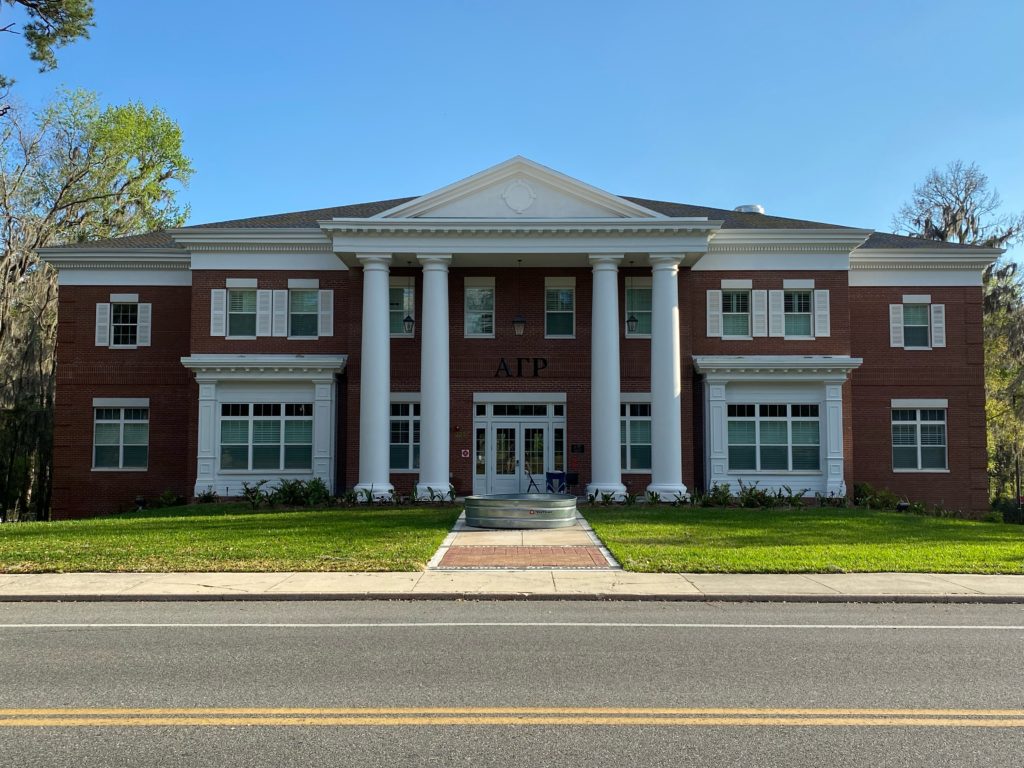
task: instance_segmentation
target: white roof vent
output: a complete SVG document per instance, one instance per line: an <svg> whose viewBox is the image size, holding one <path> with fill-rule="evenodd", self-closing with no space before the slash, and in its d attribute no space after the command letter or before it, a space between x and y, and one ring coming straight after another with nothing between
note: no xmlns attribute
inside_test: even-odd
<svg viewBox="0 0 1024 768"><path fill-rule="evenodd" d="M763 214L765 213L765 208L759 204L746 204L738 206L734 209L737 212Z"/></svg>

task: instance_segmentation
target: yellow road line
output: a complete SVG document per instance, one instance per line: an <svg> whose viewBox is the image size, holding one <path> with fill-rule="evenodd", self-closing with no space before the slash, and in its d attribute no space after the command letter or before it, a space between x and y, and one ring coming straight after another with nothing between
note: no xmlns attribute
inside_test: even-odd
<svg viewBox="0 0 1024 768"><path fill-rule="evenodd" d="M248 726L274 727L289 726L379 727L442 726L662 726L762 727L771 726L809 727L813 726L906 727L953 727L1024 728L1024 718L992 718L972 719L933 717L787 717L773 716L751 717L706 717L528 716L438 716L292 717L253 716L107 717L25 717L0 721L0 729L17 727L173 727Z"/></svg>
<svg viewBox="0 0 1024 768"><path fill-rule="evenodd" d="M299 715L314 716L355 716L468 715L512 715L516 716L545 715L714 716L834 716L992 717L1023 718L1024 709L910 709L864 708L642 708L620 707L440 707L348 708L44 708L0 709L0 718L35 716L55 717L76 716L133 716L138 717L183 715L192 716L226 715L263 716Z"/></svg>

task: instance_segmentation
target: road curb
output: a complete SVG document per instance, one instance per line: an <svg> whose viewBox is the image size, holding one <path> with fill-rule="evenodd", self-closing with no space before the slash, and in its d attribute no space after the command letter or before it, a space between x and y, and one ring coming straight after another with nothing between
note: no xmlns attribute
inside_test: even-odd
<svg viewBox="0 0 1024 768"><path fill-rule="evenodd" d="M1024 595L943 594L937 595L910 594L906 595L778 594L688 594L530 593L440 592L435 593L319 593L253 594L223 593L195 594L134 594L130 595L88 594L56 595L0 595L0 603L44 602L49 603L82 602L226 602L259 601L273 602L316 601L528 601L679 602L817 603L1013 604L1024 604Z"/></svg>

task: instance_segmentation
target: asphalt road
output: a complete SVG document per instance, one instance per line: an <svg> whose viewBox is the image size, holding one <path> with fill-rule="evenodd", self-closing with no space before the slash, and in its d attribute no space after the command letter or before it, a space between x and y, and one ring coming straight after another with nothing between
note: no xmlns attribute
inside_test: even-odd
<svg viewBox="0 0 1024 768"><path fill-rule="evenodd" d="M237 766L360 765L564 766L609 764L632 766L1015 766L1024 763L1024 607L981 605L879 605L446 602L144 603L0 604L0 766L38 766Z"/></svg>

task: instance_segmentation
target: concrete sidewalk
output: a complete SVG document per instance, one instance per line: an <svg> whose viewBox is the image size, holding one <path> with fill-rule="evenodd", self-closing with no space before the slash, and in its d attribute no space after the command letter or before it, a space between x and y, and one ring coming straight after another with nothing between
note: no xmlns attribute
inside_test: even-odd
<svg viewBox="0 0 1024 768"><path fill-rule="evenodd" d="M947 602L1024 603L1024 575L905 574L901 573L841 574L651 574L605 571L527 569L523 570L430 571L405 573L130 573L0 574L0 602L26 601L261 600L295 600L430 599L615 600L851 602Z"/></svg>

